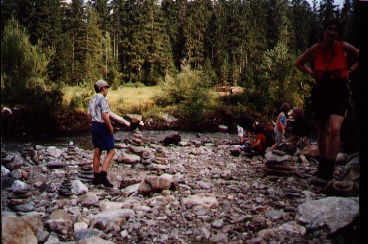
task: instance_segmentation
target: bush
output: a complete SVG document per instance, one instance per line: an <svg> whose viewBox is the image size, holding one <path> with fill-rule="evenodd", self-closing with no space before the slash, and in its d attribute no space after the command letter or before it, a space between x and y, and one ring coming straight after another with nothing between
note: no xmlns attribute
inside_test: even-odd
<svg viewBox="0 0 368 244"><path fill-rule="evenodd" d="M183 67L181 73L174 77L167 75L164 80L159 84L162 89L162 93L158 96L155 99L156 104L161 107L172 106L178 107L174 115L179 118L186 118L186 122L196 124L204 119L205 119L205 111L208 106L210 99L208 89L208 80L204 79L200 71L192 71L189 65Z"/></svg>

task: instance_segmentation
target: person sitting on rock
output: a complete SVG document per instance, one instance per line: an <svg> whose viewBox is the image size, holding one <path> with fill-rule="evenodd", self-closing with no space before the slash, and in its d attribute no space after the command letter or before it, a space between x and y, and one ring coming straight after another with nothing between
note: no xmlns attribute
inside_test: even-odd
<svg viewBox="0 0 368 244"><path fill-rule="evenodd" d="M308 123L304 115L304 113L302 109L298 107L294 107L292 110L290 115L294 118L295 122L292 129L292 136L284 141L285 142L277 143L271 147L271 152L275 149L283 151L289 154L293 154L296 150L296 148L297 148L301 149L310 144L309 135L310 137Z"/></svg>
<svg viewBox="0 0 368 244"><path fill-rule="evenodd" d="M263 125L259 124L257 124L255 128L254 133L257 137L256 136L256 140L252 141L248 141L242 146L238 148L234 149L231 150L231 154L235 156L237 156L242 152L240 151L244 151L245 156L250 157L261 155L263 156L265 154L266 150L266 137Z"/></svg>
<svg viewBox="0 0 368 244"><path fill-rule="evenodd" d="M287 125L287 115L290 109L291 109L291 105L288 103L283 103L281 107L280 108L280 112L277 118L275 128L274 126L275 139L276 143L280 143L284 141L285 140L285 136L284 136Z"/></svg>

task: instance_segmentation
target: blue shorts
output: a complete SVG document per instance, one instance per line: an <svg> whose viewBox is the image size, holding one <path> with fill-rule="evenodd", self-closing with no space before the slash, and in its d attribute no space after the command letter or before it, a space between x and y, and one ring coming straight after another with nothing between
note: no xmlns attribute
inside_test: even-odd
<svg viewBox="0 0 368 244"><path fill-rule="evenodd" d="M92 141L95 149L96 148L100 148L102 152L103 151L109 151L113 149L114 149L114 139L112 135L110 135L110 132L108 127L106 123L92 122L92 127L91 131L92 137Z"/></svg>

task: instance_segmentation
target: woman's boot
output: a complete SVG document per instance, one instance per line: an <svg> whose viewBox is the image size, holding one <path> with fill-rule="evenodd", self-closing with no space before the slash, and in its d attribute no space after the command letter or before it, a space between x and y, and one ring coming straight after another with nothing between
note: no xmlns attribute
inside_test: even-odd
<svg viewBox="0 0 368 244"><path fill-rule="evenodd" d="M315 177L325 180L329 181L333 179L334 167L335 163L335 159L330 159L325 157L321 157L319 158L318 159L319 163L317 167L317 171L314 174Z"/></svg>
<svg viewBox="0 0 368 244"><path fill-rule="evenodd" d="M337 160L333 159L326 158L326 164L325 179L329 181L333 179L334 170L335 162Z"/></svg>

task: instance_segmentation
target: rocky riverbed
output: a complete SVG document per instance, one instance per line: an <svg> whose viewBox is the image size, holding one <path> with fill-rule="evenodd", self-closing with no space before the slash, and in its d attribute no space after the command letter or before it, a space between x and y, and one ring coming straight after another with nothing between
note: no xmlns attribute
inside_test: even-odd
<svg viewBox="0 0 368 244"><path fill-rule="evenodd" d="M329 196L321 192L321 185L311 183L311 174L318 164L309 157L317 147L313 145L307 150L291 155L277 155L269 152L263 157L231 156L230 149L237 146L237 136L225 133L205 134L194 133L189 136L181 137L180 143L164 144L165 135L136 131L116 137L116 154L107 176L114 188L91 185L93 151L81 148L77 143L71 141L65 146L55 146L35 144L25 144L10 148L5 143L2 147L2 243L216 243L345 243L358 243L359 229L357 223L359 216L359 196L353 193L348 196ZM335 172L335 179L343 174L352 158L340 152Z"/></svg>

